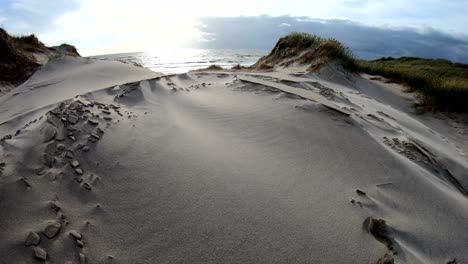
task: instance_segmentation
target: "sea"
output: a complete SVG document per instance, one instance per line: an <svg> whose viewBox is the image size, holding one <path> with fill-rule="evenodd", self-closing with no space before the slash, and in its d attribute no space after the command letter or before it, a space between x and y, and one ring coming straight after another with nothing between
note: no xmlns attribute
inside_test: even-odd
<svg viewBox="0 0 468 264"><path fill-rule="evenodd" d="M124 53L92 56L92 58L121 61L145 67L156 72L160 72L166 74L183 73L188 71L207 67L211 65L215 64L224 68L230 68L236 65L249 66L257 62L259 58L267 54L267 51L249 50L212 49L164 49L156 51Z"/></svg>

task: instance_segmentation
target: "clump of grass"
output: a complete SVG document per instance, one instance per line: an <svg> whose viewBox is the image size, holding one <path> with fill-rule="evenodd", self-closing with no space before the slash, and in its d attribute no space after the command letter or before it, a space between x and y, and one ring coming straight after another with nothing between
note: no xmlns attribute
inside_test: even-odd
<svg viewBox="0 0 468 264"><path fill-rule="evenodd" d="M309 49L306 53L299 58L302 63L316 62L308 69L316 68L321 65L329 62L333 60L338 60L346 69L356 71L357 69L356 61L353 55L351 50L336 39L322 39L318 44L313 50Z"/></svg>
<svg viewBox="0 0 468 264"><path fill-rule="evenodd" d="M318 36L307 33L297 32L293 32L281 38L280 39L275 46L272 51L268 56L275 58L279 60L292 57L297 55L301 52L316 46L324 41L324 39Z"/></svg>
<svg viewBox="0 0 468 264"><path fill-rule="evenodd" d="M27 78L34 69L38 67L38 65L35 60L32 56L24 52L16 43L15 38L10 36L6 31L0 28L0 80L8 81L13 82L22 81Z"/></svg>
<svg viewBox="0 0 468 264"><path fill-rule="evenodd" d="M31 34L29 35L28 35L11 36L12 40L16 43L16 45L21 47L29 51L34 51L43 48L45 48L45 45L39 40L35 34Z"/></svg>
<svg viewBox="0 0 468 264"><path fill-rule="evenodd" d="M49 50L56 51L63 55L74 56L80 57L80 55L77 50L75 46L65 43L62 44L58 46L56 46L50 47ZM139 66L141 65L137 65L135 66ZM143 67L142 65L141 67Z"/></svg>
<svg viewBox="0 0 468 264"><path fill-rule="evenodd" d="M233 66L232 65L231 70L241 70L246 69L248 68L239 64L238 64Z"/></svg>
<svg viewBox="0 0 468 264"><path fill-rule="evenodd" d="M393 81L405 84L413 91L417 92L418 104L426 110L433 111L439 110L446 111L468 111L468 65L452 62L442 59L426 59L407 57L396 59L388 57L373 61L358 60L353 55L352 51L336 39L329 39L306 33L295 32L281 37L269 55L263 57L249 69L264 70L266 65L270 68L277 66L288 66L294 63L309 65L307 70L312 71L318 70L321 66L332 61L340 62L343 68L353 72L380 75Z"/></svg>
<svg viewBox="0 0 468 264"><path fill-rule="evenodd" d="M293 32L281 38L277 43L269 55L263 57L255 64L251 67L256 68L264 64L287 66L297 62L301 64L310 64L310 69L317 68L322 65L333 60L339 60L349 68L355 68L354 57L350 49L341 44L340 42L335 39L324 38L307 33Z"/></svg>
<svg viewBox="0 0 468 264"><path fill-rule="evenodd" d="M0 81L3 81L14 84L18 84L25 80L34 73L34 72L40 65L37 61L34 55L37 54L45 54L49 59L57 58L65 55L72 56L80 56L75 47L68 44L63 44L59 46L52 47L48 47L39 40L36 35L32 34L28 35L11 35L1 27L0 29Z"/></svg>
<svg viewBox="0 0 468 264"><path fill-rule="evenodd" d="M225 70L225 69L218 65L212 64L214 65L211 65L205 68L202 68L190 71L190 72L194 72L211 71L218 71Z"/></svg>
<svg viewBox="0 0 468 264"><path fill-rule="evenodd" d="M373 61L366 61L362 60L356 61L359 71L370 74L382 76L407 85L411 91L416 91L420 100L419 104L427 110L432 111L440 110L443 111L468 111L468 65L457 63L453 63L447 60L441 59L426 59L407 57L403 57L398 59L390 58L384 58Z"/></svg>

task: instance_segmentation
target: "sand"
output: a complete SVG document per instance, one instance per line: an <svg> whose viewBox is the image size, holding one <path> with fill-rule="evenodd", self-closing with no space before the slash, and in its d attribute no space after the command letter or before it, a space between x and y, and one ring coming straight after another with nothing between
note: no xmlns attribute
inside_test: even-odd
<svg viewBox="0 0 468 264"><path fill-rule="evenodd" d="M67 263L215 263L392 263L447 263L456 259L457 263L468 263L468 210L467 203L468 173L466 130L466 115L418 114L412 110L410 96L374 78L344 73L333 64L317 73L305 73L300 69L279 69L273 72L201 72L164 76L139 68L115 62L66 58L47 64L26 83L0 98L0 131L7 136L0 145L3 165L0 180L0 263ZM457 123L456 129L447 122Z"/></svg>

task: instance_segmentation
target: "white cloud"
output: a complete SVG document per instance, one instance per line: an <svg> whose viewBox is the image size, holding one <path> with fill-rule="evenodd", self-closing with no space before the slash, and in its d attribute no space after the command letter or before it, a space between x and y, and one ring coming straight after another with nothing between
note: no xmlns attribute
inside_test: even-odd
<svg viewBox="0 0 468 264"><path fill-rule="evenodd" d="M159 47L184 46L193 40L202 38L197 25L197 18L207 16L222 16L226 17L267 15L274 16L286 15L318 18L314 20L326 23L327 19L336 18L345 19L379 27L385 25L392 27L430 27L456 34L467 33L465 26L468 9L468 0L449 1L425 0L396 0L392 1L382 0L330 0L326 1L290 0L286 6L283 0L242 0L230 1L208 0L177 0L161 1L139 0L126 1L122 0L50 0L46 1L28 0L11 0L13 8L0 15L0 21L17 31L36 32L48 44L58 44L68 42L78 47L83 54L88 54L148 50ZM290 26L285 24L278 27L287 28Z"/></svg>
<svg viewBox="0 0 468 264"><path fill-rule="evenodd" d="M104 0L100 1L82 0L79 10L61 15L56 21L56 27L54 31L40 35L47 42L57 42L65 40L77 46L85 55L90 54L150 50L155 48L183 46L199 36L198 30L194 27L198 24L190 9L177 7L177 1L166 4L158 4L154 2L139 0L129 1L118 1Z"/></svg>
<svg viewBox="0 0 468 264"><path fill-rule="evenodd" d="M279 27L291 27L291 24L287 23L283 23L279 24Z"/></svg>

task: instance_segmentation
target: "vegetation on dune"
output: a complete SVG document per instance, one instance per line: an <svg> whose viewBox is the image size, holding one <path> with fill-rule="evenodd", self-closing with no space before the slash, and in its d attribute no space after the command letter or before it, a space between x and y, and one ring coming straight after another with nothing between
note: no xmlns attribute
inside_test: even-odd
<svg viewBox="0 0 468 264"><path fill-rule="evenodd" d="M49 50L58 52L62 55L73 56L79 57L81 56L78 52L76 48L72 45L65 43L62 44L58 46L56 46L50 47ZM140 63L139 65L134 65L136 66L143 67Z"/></svg>
<svg viewBox="0 0 468 264"><path fill-rule="evenodd" d="M14 42L16 46L27 51L33 52L41 49L42 48L46 48L46 46L40 41L39 40L36 35L32 34L28 35L10 36L11 38Z"/></svg>
<svg viewBox="0 0 468 264"><path fill-rule="evenodd" d="M427 59L402 57L398 59L388 58L383 58L378 60L370 61L359 60L357 63L361 72L376 75L380 75L396 82L399 82L407 85L411 91L416 91L420 100L420 104L428 110L434 111L439 110L462 111L468 111L468 65L457 63L453 63L447 60L437 59Z"/></svg>
<svg viewBox="0 0 468 264"><path fill-rule="evenodd" d="M281 38L277 43L269 55L261 58L252 68L257 69L273 67L273 65L288 66L296 62L303 64L310 64L309 70L314 70L324 64L336 59L340 59L347 68L355 68L355 61L351 50L343 45L335 39L324 38L307 33L293 32Z"/></svg>
<svg viewBox="0 0 468 264"><path fill-rule="evenodd" d="M195 72L212 71L221 71L225 69L221 68L223 67L213 64L209 66L208 67L194 70L189 71L191 72Z"/></svg>
<svg viewBox="0 0 468 264"><path fill-rule="evenodd" d="M65 55L70 56L80 56L75 47L68 44L63 44L59 46L48 47L44 44L33 34L16 36L8 34L4 29L0 28L0 81L17 84L27 79L40 65L36 59L35 54L39 54L46 55L49 60L55 58L60 57Z"/></svg>
<svg viewBox="0 0 468 264"><path fill-rule="evenodd" d="M418 93L419 105L424 106L426 110L459 111L468 111L468 65L457 63L453 63L447 60L412 58L405 57L397 59L391 58L384 58L373 61L359 60L354 57L351 50L335 39L329 39L306 33L294 32L281 38L277 43L269 55L263 57L250 68L259 70L272 68L274 66L288 66L296 63L309 65L308 70L313 71L318 69L323 65L332 61L339 61L344 68L352 72L379 75L408 86L410 90Z"/></svg>
<svg viewBox="0 0 468 264"><path fill-rule="evenodd" d="M19 81L23 80L29 76L31 71L38 67L38 65L32 55L28 54L18 47L18 45L15 40L15 38L11 37L6 31L0 28L0 79L6 81ZM21 42L22 40L28 41L31 39L23 37L20 37Z"/></svg>

